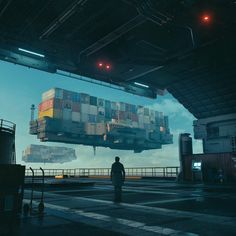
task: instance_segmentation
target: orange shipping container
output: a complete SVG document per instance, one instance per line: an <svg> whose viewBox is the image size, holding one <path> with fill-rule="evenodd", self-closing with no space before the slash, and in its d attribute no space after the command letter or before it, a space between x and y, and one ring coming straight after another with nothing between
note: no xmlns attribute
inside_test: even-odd
<svg viewBox="0 0 236 236"><path fill-rule="evenodd" d="M57 119L62 119L62 110L56 109L50 108L52 109L47 109L49 110L39 112L38 117L39 119L43 117L49 117Z"/></svg>

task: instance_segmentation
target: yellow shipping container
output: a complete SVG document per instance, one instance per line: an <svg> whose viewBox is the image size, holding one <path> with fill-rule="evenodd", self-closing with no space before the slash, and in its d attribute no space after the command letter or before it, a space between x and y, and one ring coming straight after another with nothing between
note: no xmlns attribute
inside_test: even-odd
<svg viewBox="0 0 236 236"><path fill-rule="evenodd" d="M59 119L63 118L62 117L62 111L58 109L54 109L52 108L45 111L39 112L38 117L39 119L47 116L48 117Z"/></svg>

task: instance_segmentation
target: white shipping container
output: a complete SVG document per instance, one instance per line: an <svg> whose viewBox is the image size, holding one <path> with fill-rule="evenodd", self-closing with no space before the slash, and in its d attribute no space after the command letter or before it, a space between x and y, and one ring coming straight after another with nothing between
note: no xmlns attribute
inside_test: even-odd
<svg viewBox="0 0 236 236"><path fill-rule="evenodd" d="M86 113L81 113L81 117L79 118L81 118L81 122L88 122L88 114Z"/></svg>
<svg viewBox="0 0 236 236"><path fill-rule="evenodd" d="M97 107L98 106L90 105L89 110L89 114L93 115L97 115L98 112Z"/></svg>
<svg viewBox="0 0 236 236"><path fill-rule="evenodd" d="M79 122L80 122L80 113L78 112L72 112L72 121Z"/></svg>
<svg viewBox="0 0 236 236"><path fill-rule="evenodd" d="M62 111L63 116L63 120L71 120L72 118L72 110L70 109L64 108Z"/></svg>
<svg viewBox="0 0 236 236"><path fill-rule="evenodd" d="M85 104L81 103L81 113L84 114L84 113L89 114L90 109L90 105L89 104Z"/></svg>
<svg viewBox="0 0 236 236"><path fill-rule="evenodd" d="M55 88L51 89L50 90L43 93L42 96L42 101L48 100L53 98L62 99L63 99L63 89Z"/></svg>

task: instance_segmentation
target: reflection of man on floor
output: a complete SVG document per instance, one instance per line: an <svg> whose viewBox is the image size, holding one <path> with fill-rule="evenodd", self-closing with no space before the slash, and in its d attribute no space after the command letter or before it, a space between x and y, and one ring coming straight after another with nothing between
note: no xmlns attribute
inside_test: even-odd
<svg viewBox="0 0 236 236"><path fill-rule="evenodd" d="M125 180L125 172L123 164L119 162L120 159L117 155L115 158L115 162L112 164L110 178L111 176L112 183L114 186L114 201L117 202L121 202L122 200L122 186Z"/></svg>

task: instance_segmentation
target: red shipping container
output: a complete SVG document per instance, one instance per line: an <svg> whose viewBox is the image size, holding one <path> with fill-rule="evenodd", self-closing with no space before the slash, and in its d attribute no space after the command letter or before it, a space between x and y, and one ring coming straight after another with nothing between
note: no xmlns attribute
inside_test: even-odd
<svg viewBox="0 0 236 236"><path fill-rule="evenodd" d="M73 102L72 105L72 111L75 112L80 112L80 103L76 102Z"/></svg>
<svg viewBox="0 0 236 236"><path fill-rule="evenodd" d="M38 109L41 113L41 111L45 111L52 108L57 109L61 109L61 100L59 99L51 99L47 100L39 104Z"/></svg>
<svg viewBox="0 0 236 236"><path fill-rule="evenodd" d="M51 100L47 100L39 104L38 110L40 111L44 111L49 109L52 108L53 108L53 99L49 99Z"/></svg>

